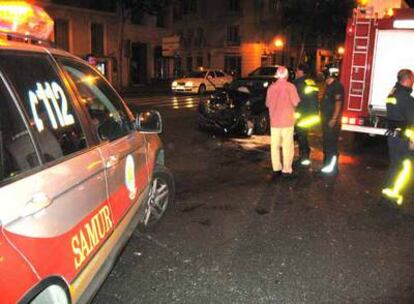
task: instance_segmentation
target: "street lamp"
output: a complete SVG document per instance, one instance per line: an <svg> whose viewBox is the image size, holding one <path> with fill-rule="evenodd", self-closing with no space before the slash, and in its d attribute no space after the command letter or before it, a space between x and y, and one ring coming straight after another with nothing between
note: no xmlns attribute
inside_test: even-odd
<svg viewBox="0 0 414 304"><path fill-rule="evenodd" d="M274 45L278 50L283 49L284 45L284 41L280 38L276 38L274 41Z"/></svg>
<svg viewBox="0 0 414 304"><path fill-rule="evenodd" d="M342 56L345 52L345 51L344 47L340 46L339 48L338 46L337 53Z"/></svg>

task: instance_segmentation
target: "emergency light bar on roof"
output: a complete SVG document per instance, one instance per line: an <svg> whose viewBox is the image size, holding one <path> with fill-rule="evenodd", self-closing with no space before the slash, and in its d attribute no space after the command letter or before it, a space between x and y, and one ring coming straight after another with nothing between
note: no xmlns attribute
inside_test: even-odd
<svg viewBox="0 0 414 304"><path fill-rule="evenodd" d="M23 1L0 1L0 33L15 34L21 36L29 36L41 40L47 40L52 32L53 28L53 21L47 13L41 8Z"/></svg>

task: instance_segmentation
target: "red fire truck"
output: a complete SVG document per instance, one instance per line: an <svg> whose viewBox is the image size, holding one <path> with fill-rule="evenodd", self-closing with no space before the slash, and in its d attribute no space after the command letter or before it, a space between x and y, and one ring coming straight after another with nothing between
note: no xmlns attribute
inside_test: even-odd
<svg viewBox="0 0 414 304"><path fill-rule="evenodd" d="M384 135L386 128L385 118L386 112L386 98L396 82L396 76L399 70L405 68L414 69L414 9L407 8L395 9L388 9L385 14L380 16L374 11L374 7L358 7L354 12L353 17L348 22L346 31L345 50L342 66L341 80L345 87L345 106L342 120L343 130L347 131L365 133L372 135Z"/></svg>

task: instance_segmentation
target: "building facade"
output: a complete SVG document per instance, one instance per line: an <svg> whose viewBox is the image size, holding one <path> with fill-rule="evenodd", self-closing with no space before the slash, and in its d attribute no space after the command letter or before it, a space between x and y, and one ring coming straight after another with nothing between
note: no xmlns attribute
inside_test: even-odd
<svg viewBox="0 0 414 304"><path fill-rule="evenodd" d="M183 73L201 66L215 68L220 68L240 76L245 76L261 65L281 64L290 66L294 66L298 61L312 60L312 65L317 72L333 57L332 46L326 47L320 47L330 44L319 40L312 53L307 55L301 54L301 46L291 34L288 28L283 26L281 20L281 0L174 0L173 5L173 26L177 35L181 36L181 43L175 59L178 69Z"/></svg>
<svg viewBox="0 0 414 304"><path fill-rule="evenodd" d="M121 19L116 11L110 12L87 9L71 6L54 4L50 1L38 1L37 4L43 6L48 13L55 21L54 36L54 41L57 47L64 49L82 58L90 54L97 58L98 66L111 82L118 88L137 85L144 85L160 79L168 79L173 77L173 67L174 59L162 57L162 37L171 36L171 21L167 10L158 16L144 14L132 21L128 19L125 23L123 32Z"/></svg>
<svg viewBox="0 0 414 304"><path fill-rule="evenodd" d="M245 76L261 65L280 64L294 66L298 61L309 60L313 62L313 66L318 72L332 57L332 46L321 48L321 45L330 45L322 41L317 42L313 53L304 55L298 43L289 30L283 27L281 21L281 0L172 0L157 16L142 14L123 23L117 11L101 11L56 4L51 1L39 1L35 2L44 7L55 21L54 40L57 46L83 58L90 53L97 58L99 66L110 81L119 88L138 85L144 85L155 81L174 78L199 67L206 67L222 69L237 76ZM180 37L179 41L172 52L163 51L163 39L175 37Z"/></svg>

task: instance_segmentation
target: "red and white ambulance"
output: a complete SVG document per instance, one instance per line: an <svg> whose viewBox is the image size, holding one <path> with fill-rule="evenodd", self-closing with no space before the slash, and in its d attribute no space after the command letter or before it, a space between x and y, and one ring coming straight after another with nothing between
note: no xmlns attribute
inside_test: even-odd
<svg viewBox="0 0 414 304"><path fill-rule="evenodd" d="M161 132L162 124L159 112L144 112L134 116L119 95L99 72L84 61L66 52L49 47L45 41L53 29L53 22L43 9L20 1L0 1L0 303L85 303L91 299L111 269L117 256L140 221L145 228L161 219L173 199L174 187L172 176L164 164L164 151L157 134Z"/></svg>
<svg viewBox="0 0 414 304"><path fill-rule="evenodd" d="M353 18L349 19L346 31L345 50L341 73L341 80L345 88L345 104L342 121L342 130L377 135L384 135L386 131L386 100L396 81L397 74L400 69L406 68L414 70L413 52L414 48L414 9L406 8L403 2L374 0L359 1L367 4L354 10Z"/></svg>

